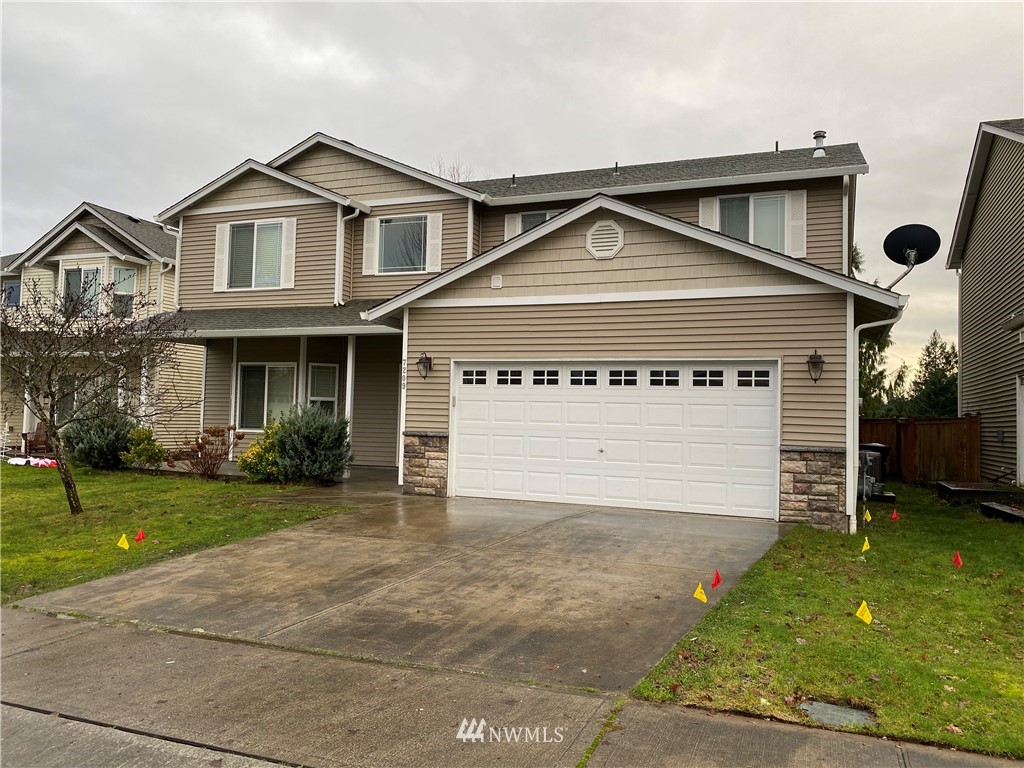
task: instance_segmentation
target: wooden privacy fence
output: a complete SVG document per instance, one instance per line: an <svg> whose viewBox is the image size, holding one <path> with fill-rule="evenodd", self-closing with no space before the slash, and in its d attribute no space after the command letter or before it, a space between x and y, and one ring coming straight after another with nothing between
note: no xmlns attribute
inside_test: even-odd
<svg viewBox="0 0 1024 768"><path fill-rule="evenodd" d="M860 443L879 443L891 446L885 469L887 477L897 478L909 483L920 483L941 480L980 482L980 419L976 414L959 418L925 419L903 418L881 419L860 419Z"/></svg>

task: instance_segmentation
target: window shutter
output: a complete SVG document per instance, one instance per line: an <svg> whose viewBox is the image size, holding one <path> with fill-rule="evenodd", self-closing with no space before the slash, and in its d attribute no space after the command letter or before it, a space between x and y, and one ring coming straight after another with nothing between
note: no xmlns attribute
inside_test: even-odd
<svg viewBox="0 0 1024 768"><path fill-rule="evenodd" d="M426 271L435 273L441 271L442 241L442 213L432 213L427 215L427 240L426 263Z"/></svg>
<svg viewBox="0 0 1024 768"><path fill-rule="evenodd" d="M364 229L363 246L363 266L362 271L363 275L375 275L378 271L378 248L379 226L379 217L372 217L364 220L363 225Z"/></svg>
<svg viewBox="0 0 1024 768"><path fill-rule="evenodd" d="M505 217L504 240L508 240L520 233L521 219L520 214L506 214Z"/></svg>
<svg viewBox="0 0 1024 768"><path fill-rule="evenodd" d="M228 271L228 250L230 237L229 224L218 224L216 228L215 258L214 267L214 292L227 291Z"/></svg>
<svg viewBox="0 0 1024 768"><path fill-rule="evenodd" d="M719 231L718 210L718 197L710 197L708 198L700 198L699 203L699 226L710 230Z"/></svg>
<svg viewBox="0 0 1024 768"><path fill-rule="evenodd" d="M806 254L806 201L807 197L806 190L796 190L787 193L787 210L788 240L787 255L797 258L804 258Z"/></svg>
<svg viewBox="0 0 1024 768"><path fill-rule="evenodd" d="M286 218L283 223L282 251L281 260L281 273L280 288L294 288L295 250L296 228L297 221L295 218Z"/></svg>

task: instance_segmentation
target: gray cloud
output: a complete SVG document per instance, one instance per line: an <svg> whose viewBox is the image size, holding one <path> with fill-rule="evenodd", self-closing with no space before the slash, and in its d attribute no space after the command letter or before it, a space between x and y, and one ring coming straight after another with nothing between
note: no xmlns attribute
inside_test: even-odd
<svg viewBox="0 0 1024 768"><path fill-rule="evenodd" d="M249 156L266 161L319 129L419 167L429 167L438 152L471 163L479 175L521 174L752 151L809 145L813 129L828 129L828 143L859 141L873 170L859 183L856 238L867 257L865 275L886 285L900 272L880 252L884 234L902 223L923 222L936 228L948 246L979 121L1024 115L1024 13L1020 4L983 3L839 4L204 4L193 3L7 4L3 8L3 252L21 251L84 199L147 216L161 210ZM946 250L899 285L913 299L896 332L893 359L913 362L933 327L948 339L956 336L956 276L942 268Z"/></svg>

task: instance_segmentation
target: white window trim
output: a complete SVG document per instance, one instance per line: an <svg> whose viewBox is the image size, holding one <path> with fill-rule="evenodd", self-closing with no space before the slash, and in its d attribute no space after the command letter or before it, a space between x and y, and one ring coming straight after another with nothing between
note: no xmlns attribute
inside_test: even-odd
<svg viewBox="0 0 1024 768"><path fill-rule="evenodd" d="M382 216L375 219L375 223L377 227L377 244L378 252L376 262L376 275L381 276L396 276L426 274L427 270L429 243L429 215L425 214L407 214L387 216ZM384 221L398 219L422 219L424 227L423 258L423 268L414 270L388 271L383 271L381 260L382 250L380 246L382 240Z"/></svg>
<svg viewBox="0 0 1024 768"><path fill-rule="evenodd" d="M217 293L255 292L288 290L294 288L295 256L295 243L297 227L297 217L275 217L258 219L243 219L216 224L213 291ZM229 288L231 259L231 227L238 225L254 224L254 250L255 248L255 228L262 224L275 224L280 223L282 228L281 243L280 267L277 286L251 287ZM252 282L255 282L256 259L254 253Z"/></svg>
<svg viewBox="0 0 1024 768"><path fill-rule="evenodd" d="M782 253L788 254L790 249L789 224L791 214L788 190L781 190L777 191L727 195L716 197L718 209L717 213L718 231L721 232L721 200L746 198L751 202L748 206L748 238L745 242L755 245L752 238L754 227L754 207L753 202L755 198L781 198L783 202L784 221L783 230L783 246Z"/></svg>
<svg viewBox="0 0 1024 768"><path fill-rule="evenodd" d="M510 214L506 214L505 221L505 235L504 240L508 240L524 232L522 218L525 215L532 215L545 214L545 222L562 212L562 210L554 210L540 209L536 210L522 211Z"/></svg>
<svg viewBox="0 0 1024 768"><path fill-rule="evenodd" d="M340 369L340 365L335 363L325 363L309 362L307 372L307 385L306 404L311 406L314 401L319 402L332 402L334 405L334 416L338 417L338 398ZM309 385L313 380L312 372L314 367L329 368L333 368L335 372L335 381L334 396L329 398L325 397L314 396L310 393L311 389Z"/></svg>
<svg viewBox="0 0 1024 768"><path fill-rule="evenodd" d="M104 277L104 269L101 265L89 266L65 266L62 262L58 277L59 283L58 293L62 303L66 297L66 275L68 271L78 270L82 272L91 271L97 272L100 289L102 289ZM102 296L102 290L100 290L97 297L96 308L97 312L101 312L100 300ZM83 273L82 283L84 286L85 278Z"/></svg>
<svg viewBox="0 0 1024 768"><path fill-rule="evenodd" d="M115 307L113 306L117 296L128 296L133 297L131 309L126 317L131 318L135 316L134 298L140 291L138 290L139 280L139 269L135 267L123 266L110 266L112 287L111 306L111 313ZM117 285L116 274L119 269L131 271L134 275L133 280L133 287L136 289L130 292L119 291Z"/></svg>
<svg viewBox="0 0 1024 768"><path fill-rule="evenodd" d="M241 394L241 374L244 367L262 367L266 369L270 367L285 368L291 368L293 373L292 399L291 401L293 406L296 402L297 362L278 362L238 361L236 366L235 385L236 399L235 408L235 417L233 421L237 426L237 431L263 433L266 422L260 427L242 427L241 422L242 399ZM269 375L265 375L264 384L263 408L264 420L266 417L269 380Z"/></svg>

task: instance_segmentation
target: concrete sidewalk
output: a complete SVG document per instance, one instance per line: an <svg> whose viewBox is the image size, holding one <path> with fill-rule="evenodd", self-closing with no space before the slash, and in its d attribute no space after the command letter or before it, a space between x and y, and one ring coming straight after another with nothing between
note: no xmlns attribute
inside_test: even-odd
<svg viewBox="0 0 1024 768"><path fill-rule="evenodd" d="M2 765L12 768L43 766L260 766L261 761L311 766L574 766L601 730L617 697L505 681L452 669L416 668L204 636L6 609L2 611L3 726ZM1010 762L958 752L675 707L628 702L591 759L590 766L844 766L937 766L1008 766ZM488 721L480 741L457 738L463 719ZM58 717L26 711L24 707L65 715ZM515 732L520 741L506 741Z"/></svg>

